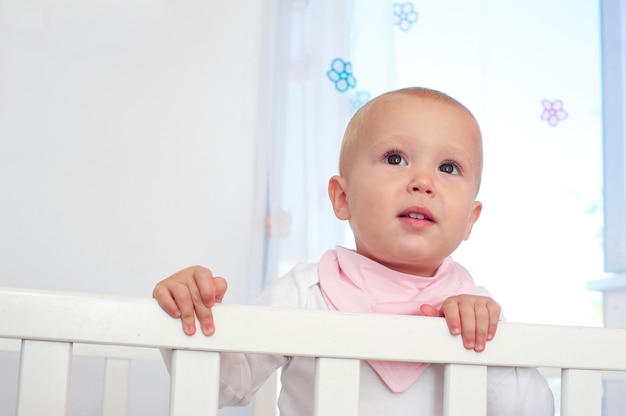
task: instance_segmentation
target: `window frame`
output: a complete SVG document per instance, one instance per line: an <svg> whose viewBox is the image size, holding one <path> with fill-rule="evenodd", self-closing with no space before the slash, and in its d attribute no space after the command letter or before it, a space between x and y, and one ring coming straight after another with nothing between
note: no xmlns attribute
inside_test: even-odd
<svg viewBox="0 0 626 416"><path fill-rule="evenodd" d="M604 223L604 255L606 272L626 276L626 137L625 123L626 117L626 46L626 28L622 23L626 18L626 7L622 7L619 0L602 0L600 4L601 10L601 30L603 113L603 137Z"/></svg>

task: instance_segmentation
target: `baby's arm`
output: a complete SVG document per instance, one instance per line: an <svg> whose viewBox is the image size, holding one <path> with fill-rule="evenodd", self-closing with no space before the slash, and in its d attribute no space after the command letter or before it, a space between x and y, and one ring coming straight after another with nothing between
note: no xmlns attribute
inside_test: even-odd
<svg viewBox="0 0 626 416"><path fill-rule="evenodd" d="M466 349L473 349L478 352L484 351L486 342L494 338L500 317L501 309L499 305L491 298L487 296L467 295L460 295L447 298L443 303L440 311L430 305L421 305L421 312L426 316L441 317L445 317L449 330L452 335L457 335L462 334L463 343Z"/></svg>
<svg viewBox="0 0 626 416"><path fill-rule="evenodd" d="M181 318L184 333L188 335L194 334L196 330L195 321L196 316L205 335L212 335L215 331L211 309L216 303L221 302L227 289L227 281L220 277L214 277L210 270L201 266L193 266L180 271L158 283L154 288L153 296L167 313L174 318Z"/></svg>

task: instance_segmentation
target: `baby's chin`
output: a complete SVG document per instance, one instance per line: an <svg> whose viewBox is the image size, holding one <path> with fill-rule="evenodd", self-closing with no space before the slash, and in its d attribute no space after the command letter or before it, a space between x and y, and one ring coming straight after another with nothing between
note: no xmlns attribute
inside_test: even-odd
<svg viewBox="0 0 626 416"><path fill-rule="evenodd" d="M392 270L402 273L423 277L432 277L443 262L447 256L438 252L441 250L433 250L433 245L423 238L418 239L413 238L409 239L381 242L379 244L371 245L356 244L356 251L360 254L367 257Z"/></svg>
<svg viewBox="0 0 626 416"><path fill-rule="evenodd" d="M391 257L380 259L374 259L378 262L388 268L401 273L408 274L420 277L433 277L443 260L423 259L413 255L414 256Z"/></svg>

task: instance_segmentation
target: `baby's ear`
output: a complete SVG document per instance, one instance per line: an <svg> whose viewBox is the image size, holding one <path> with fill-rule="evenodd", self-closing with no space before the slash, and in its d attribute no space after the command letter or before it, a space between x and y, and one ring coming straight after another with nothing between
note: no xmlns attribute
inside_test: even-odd
<svg viewBox="0 0 626 416"><path fill-rule="evenodd" d="M346 179L340 176L334 176L330 178L328 186L328 194L333 207L334 212L337 218L341 220L349 220L351 217L347 199L346 188Z"/></svg>
<svg viewBox="0 0 626 416"><path fill-rule="evenodd" d="M465 240L469 239L472 229L474 225L480 216L480 215L482 211L482 203L478 201L474 201L470 215L470 217L466 228L466 232L464 237L464 241Z"/></svg>

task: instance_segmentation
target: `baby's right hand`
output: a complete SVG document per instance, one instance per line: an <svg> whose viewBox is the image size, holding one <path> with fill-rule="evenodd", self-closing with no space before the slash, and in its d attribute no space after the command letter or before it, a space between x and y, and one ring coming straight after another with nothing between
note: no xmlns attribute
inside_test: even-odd
<svg viewBox="0 0 626 416"><path fill-rule="evenodd" d="M181 318L184 333L191 336L196 332L195 321L196 316L205 335L211 335L215 332L215 328L211 308L217 303L221 302L227 289L227 281L220 277L214 277L210 270L201 266L193 266L180 271L158 283L154 288L153 296L167 313L174 318Z"/></svg>

